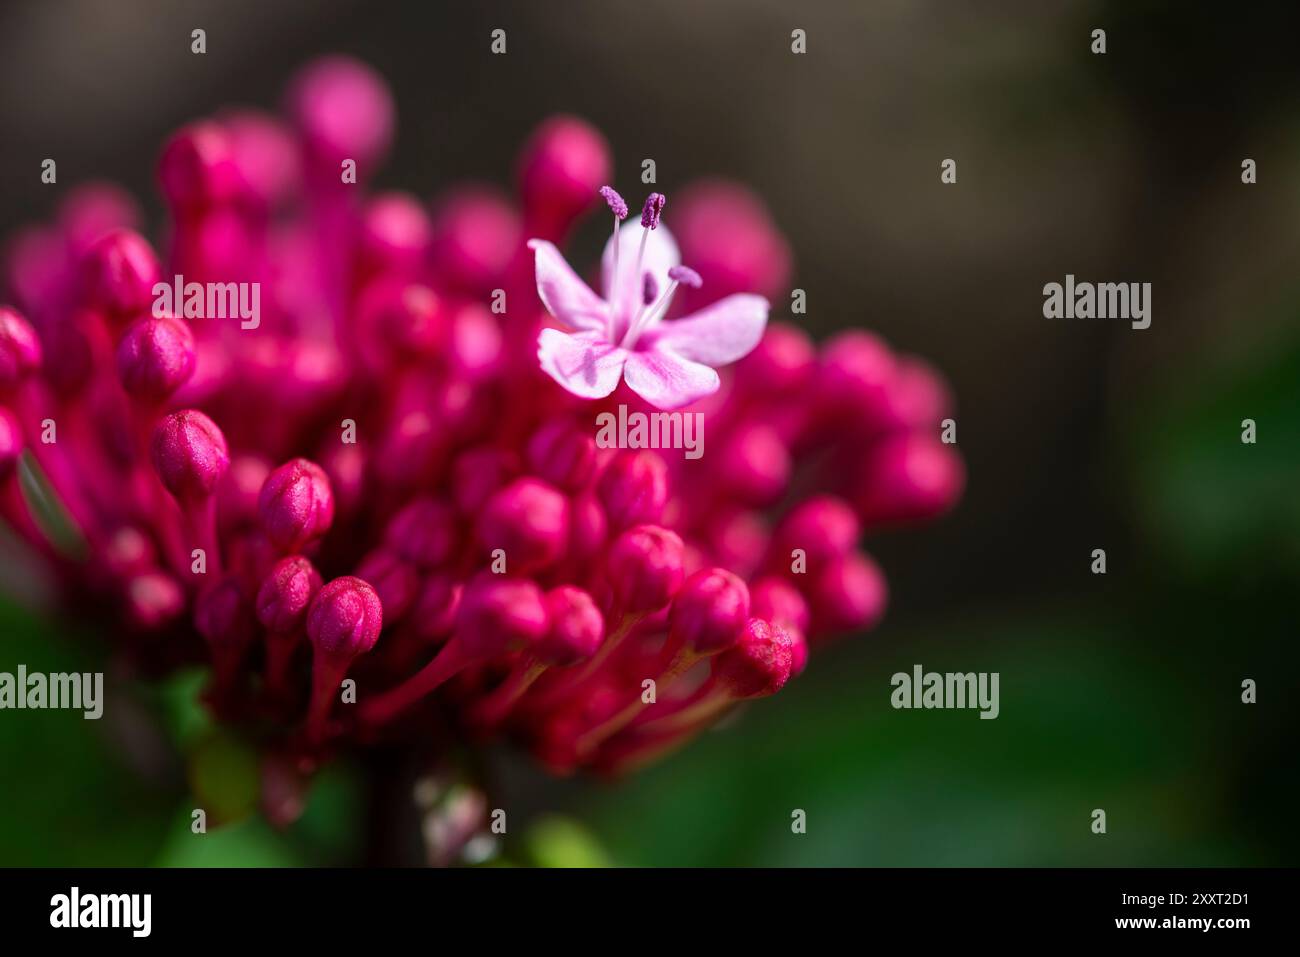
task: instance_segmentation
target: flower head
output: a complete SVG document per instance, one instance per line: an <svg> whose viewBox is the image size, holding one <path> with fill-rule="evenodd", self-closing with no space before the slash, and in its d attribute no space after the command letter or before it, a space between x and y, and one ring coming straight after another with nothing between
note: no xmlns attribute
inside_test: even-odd
<svg viewBox="0 0 1300 957"><path fill-rule="evenodd" d="M208 707L265 751L264 805L291 817L308 773L339 749L379 742L428 750L434 727L470 740L508 736L553 770L627 770L686 740L739 701L774 693L808 663L809 648L880 620L888 594L883 572L859 547L879 525L937 517L961 496L962 459L937 436L952 399L937 372L859 329L819 345L792 324L767 324L768 302L789 280L788 246L756 196L729 183L687 188L673 203L688 268L655 192L636 223L609 180L610 148L598 131L577 117L551 118L528 140L519 162L518 197L475 183L449 188L431 208L406 192L368 193L366 183L393 140L393 101L378 74L337 56L312 65L292 82L285 119L244 110L194 121L167 141L156 172L171 216L163 248L139 233L140 211L122 190L98 184L70 192L51 222L27 228L12 241L2 275L17 307L0 306L0 519L51 581L101 616L96 623L134 673L161 674L191 663L211 667ZM587 400L609 396L622 384L664 410L698 401L711 436L708 466L645 448L599 448ZM183 274L187 283L259 283L263 318L255 330L218 319L153 314L153 282ZM598 294L577 277L559 251L567 234L602 197L614 221ZM64 520L58 530L31 509L33 487ZM647 712L640 697L646 676L659 683L659 703ZM339 189L341 160L356 160L360 180ZM357 701L345 705L338 690L355 671ZM510 310L493 308L497 289L508 294ZM44 440L46 421L58 422L57 442ZM735 362L725 391L716 370Z"/></svg>

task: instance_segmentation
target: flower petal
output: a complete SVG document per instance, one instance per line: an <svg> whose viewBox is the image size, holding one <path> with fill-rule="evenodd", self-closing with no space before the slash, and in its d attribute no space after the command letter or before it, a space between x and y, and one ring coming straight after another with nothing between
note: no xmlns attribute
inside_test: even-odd
<svg viewBox="0 0 1300 957"><path fill-rule="evenodd" d="M763 336L770 306L766 299L752 294L733 294L689 316L677 320L663 322L645 336L651 347L664 347L684 357L716 368L739 360L755 348Z"/></svg>
<svg viewBox="0 0 1300 957"><path fill-rule="evenodd" d="M557 248L549 241L534 239L528 242L528 247L535 251L535 271L538 294L550 314L573 328L581 330L604 330L609 307L572 269Z"/></svg>
<svg viewBox="0 0 1300 957"><path fill-rule="evenodd" d="M614 313L615 319L613 340L620 342L632 318L641 307L645 273L650 272L654 276L658 290L665 290L670 282L667 275L669 269L680 264L680 253L673 235L662 222L654 231L649 229L640 271L636 269L637 256L644 230L636 219L630 218L621 225L619 232L619 274L615 282L613 275L613 236L607 241L602 258L602 272L605 297Z"/></svg>
<svg viewBox="0 0 1300 957"><path fill-rule="evenodd" d="M628 355L624 369L624 374L629 387L647 401L661 409L677 408L717 391L721 382L716 372L710 367L682 357L666 349L656 348L633 352Z"/></svg>
<svg viewBox="0 0 1300 957"><path fill-rule="evenodd" d="M603 334L595 332L565 333L556 329L542 329L538 339L538 357L542 369L569 392L583 398L599 398L609 395L618 385L628 353L604 341Z"/></svg>

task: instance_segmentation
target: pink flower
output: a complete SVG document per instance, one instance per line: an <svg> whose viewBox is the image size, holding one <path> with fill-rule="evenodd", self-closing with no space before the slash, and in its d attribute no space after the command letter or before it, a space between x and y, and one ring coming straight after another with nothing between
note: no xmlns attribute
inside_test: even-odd
<svg viewBox="0 0 1300 957"><path fill-rule="evenodd" d="M542 369L571 394L592 400L610 395L623 379L634 392L659 409L678 408L717 391L721 382L715 369L739 360L753 350L763 336L770 304L763 297L735 293L681 319L663 321L679 285L698 288L701 279L694 271L682 266L674 238L658 220L664 197L654 192L647 200L640 233L617 228L628 209L619 196L606 186L602 191L615 215L615 228L603 254L603 296L598 296L571 268L553 243L534 239L527 244L534 252L538 294L549 313L574 331L544 328L538 338L538 356Z"/></svg>

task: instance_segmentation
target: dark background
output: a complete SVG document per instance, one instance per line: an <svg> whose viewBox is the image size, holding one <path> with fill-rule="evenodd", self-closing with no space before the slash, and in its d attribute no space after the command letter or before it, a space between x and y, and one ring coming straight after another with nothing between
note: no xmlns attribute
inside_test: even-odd
<svg viewBox="0 0 1300 957"><path fill-rule="evenodd" d="M876 632L825 651L796 685L659 767L622 785L550 781L506 754L495 760L503 804L527 829L514 858L549 864L597 857L627 864L1295 864L1296 587L1300 577L1300 118L1293 4L775 2L747 0L439 4L294 0L8 2L0 7L0 233L49 214L71 184L101 177L122 182L160 219L152 171L161 140L181 122L234 103L273 107L294 69L321 52L351 52L380 70L395 91L400 126L391 161L375 183L428 196L467 176L508 184L518 146L540 118L561 110L591 119L614 145L618 185L637 183L641 158L654 157L665 194L707 174L737 179L761 194L791 244L813 334L861 325L930 360L951 378L970 483L958 511L935 525L866 542L891 579L892 611ZM358 768L338 770L295 832L276 836L254 818L188 842L186 789L138 775L120 730L49 713L0 713L0 767L12 768L0 800L0 863L303 862L358 859ZM927 669L1001 672L1002 717L889 709L889 675L920 661ZM1153 282L1153 325L1042 318L1042 287L1070 272L1081 280ZM84 645L16 602L1 608L0 669L81 659ZM233 745L218 754L216 778L235 781L245 769ZM582 233L577 261L595 256L603 226ZM42 158L57 158L59 185L39 183ZM489 32L507 30L508 55L489 55ZM1108 575L1090 574L1091 549L1107 549ZM808 834L790 834L790 809L808 811ZM940 185L939 163L957 159L958 184ZM1259 422L1258 445L1240 443L1242 418ZM1107 809L1109 833L1089 832L1091 809ZM790 54L792 28L808 31L808 54ZM1239 702L1245 677L1259 681L1259 704ZM1090 54L1090 31L1107 29L1108 53ZM22 559L6 558L0 568L14 592ZM207 55L190 54L192 28L207 30ZM1241 184L1244 157L1258 162L1258 184Z"/></svg>

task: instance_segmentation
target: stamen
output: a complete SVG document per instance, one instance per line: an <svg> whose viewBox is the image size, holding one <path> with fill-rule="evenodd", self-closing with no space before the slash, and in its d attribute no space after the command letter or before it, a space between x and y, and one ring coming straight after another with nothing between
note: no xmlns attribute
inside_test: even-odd
<svg viewBox="0 0 1300 957"><path fill-rule="evenodd" d="M616 227L618 221L625 219L628 215L629 209L626 203L618 192L611 187L607 185L600 188L599 193L605 200L616 219Z"/></svg>
<svg viewBox="0 0 1300 957"><path fill-rule="evenodd" d="M636 316L620 344L620 348L632 348L641 335L659 322L667 312L673 296L679 285L686 285L691 288L701 288L702 279L697 272L689 267L679 265L670 268L668 273L671 283L662 296L652 305L644 305ZM648 271L645 277L648 283L653 277Z"/></svg>
<svg viewBox="0 0 1300 957"><path fill-rule="evenodd" d="M600 188L599 193L605 200L614 216L613 239L613 268L610 280L610 291L616 289L619 271L619 251L620 247L619 234L620 221L627 217L629 210L626 203L619 193L607 185ZM611 309L608 319L606 333L608 338L613 336L614 317Z"/></svg>
<svg viewBox="0 0 1300 957"><path fill-rule="evenodd" d="M649 229L657 229L662 211L666 203L666 198L662 193L652 192L647 198L643 207L641 222L642 227Z"/></svg>
<svg viewBox="0 0 1300 957"><path fill-rule="evenodd" d="M702 279L698 273L689 267L680 265L669 268L668 277L673 281L686 285L691 288L697 289L702 286Z"/></svg>
<svg viewBox="0 0 1300 957"><path fill-rule="evenodd" d="M658 283L652 272L648 271L644 273L642 288L642 306L648 306L654 301L658 293Z"/></svg>

